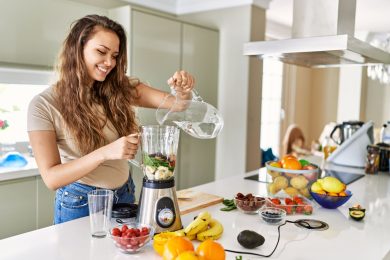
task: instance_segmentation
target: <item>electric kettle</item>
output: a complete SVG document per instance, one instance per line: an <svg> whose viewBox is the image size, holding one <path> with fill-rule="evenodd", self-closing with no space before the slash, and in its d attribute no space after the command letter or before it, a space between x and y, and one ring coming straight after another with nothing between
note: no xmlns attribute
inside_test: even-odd
<svg viewBox="0 0 390 260"><path fill-rule="evenodd" d="M335 126L330 135L330 138L335 142L340 145L346 140L361 127L364 123L365 122L359 121L345 121ZM339 130L338 133L338 139L334 136L337 130Z"/></svg>

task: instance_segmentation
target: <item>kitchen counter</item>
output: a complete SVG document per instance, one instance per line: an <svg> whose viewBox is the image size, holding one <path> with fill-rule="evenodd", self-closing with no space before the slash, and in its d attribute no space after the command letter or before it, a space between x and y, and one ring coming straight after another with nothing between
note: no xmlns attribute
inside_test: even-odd
<svg viewBox="0 0 390 260"><path fill-rule="evenodd" d="M390 176L387 172L376 175L367 175L347 187L354 195L345 205L333 210L323 208L315 204L313 214L309 216L300 215L288 216L287 220L295 220L301 218L310 218L322 220L329 224L329 229L324 231L312 231L299 228L292 224L288 223L281 228L281 237L279 245L272 258L279 259L390 259ZM162 259L154 252L151 244L147 245L141 253L133 255L123 254L116 248L110 238L97 239L90 236L89 231L89 217L79 219L58 225L45 228L5 239L0 240L0 258L4 260L13 259L17 260L24 259L34 260L47 259L70 259L74 260L97 259ZM218 241L227 249L255 252L262 254L269 254L275 245L277 238L277 227L265 224L260 219L258 215L246 215L236 210L228 212L220 211L222 203L206 208L213 216L224 224L224 234ZM265 183L249 180L244 180L244 175L242 174L192 188L192 190L216 194L230 199L238 192L266 195L266 187ZM255 250L245 250L236 241L236 237L239 232L246 229L254 230L263 235L266 240L263 246ZM366 216L363 221L359 222L349 219L348 208L357 202L366 208ZM199 211L182 216L183 225L187 225ZM227 253L227 259L235 259L236 254ZM257 258L249 255L243 255L243 259L252 259ZM245 176L256 174L258 171L245 174ZM265 169L260 169L261 174L265 173ZM199 242L194 242L195 248Z"/></svg>
<svg viewBox="0 0 390 260"><path fill-rule="evenodd" d="M3 181L11 180L16 179L30 177L39 175L39 173L36 162L34 157L32 157L25 155L25 159L26 159L28 163L23 167L0 167L0 182Z"/></svg>

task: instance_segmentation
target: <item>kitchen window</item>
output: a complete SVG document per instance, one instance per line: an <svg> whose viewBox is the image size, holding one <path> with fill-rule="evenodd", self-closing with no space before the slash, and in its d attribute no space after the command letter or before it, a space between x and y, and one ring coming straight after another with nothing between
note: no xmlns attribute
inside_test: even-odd
<svg viewBox="0 0 390 260"><path fill-rule="evenodd" d="M44 90L49 85L37 85L15 84L0 84L0 120L6 120L10 126L0 132L0 143L9 142L28 142L27 129L27 113L28 105L32 98L36 95Z"/></svg>
<svg viewBox="0 0 390 260"><path fill-rule="evenodd" d="M0 120L7 120L8 126L7 128L0 130L0 144L2 145L2 149L7 146L7 149L13 148L24 153L26 150L28 145L27 122L27 112L28 106L33 97L41 92L48 87L53 74L49 71L32 69L25 69L5 67L0 67Z"/></svg>
<svg viewBox="0 0 390 260"><path fill-rule="evenodd" d="M276 60L268 59L263 59L263 74L262 91L261 114L261 131L260 142L262 150L267 150L268 148L272 148L273 154L277 156L280 154L280 135L281 117L283 112L281 107L282 103L283 66L283 63Z"/></svg>

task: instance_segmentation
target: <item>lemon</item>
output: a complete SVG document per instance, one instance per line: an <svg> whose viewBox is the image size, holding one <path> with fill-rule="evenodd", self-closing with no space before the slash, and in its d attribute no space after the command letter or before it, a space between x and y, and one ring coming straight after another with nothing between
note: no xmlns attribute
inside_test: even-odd
<svg viewBox="0 0 390 260"><path fill-rule="evenodd" d="M271 162L269 165L274 167L277 168L282 168L282 164L280 162L274 161L275 162Z"/></svg>
<svg viewBox="0 0 390 260"><path fill-rule="evenodd" d="M315 193L322 193L323 189L321 185L318 181L317 181L313 183L311 187L311 191Z"/></svg>
<svg viewBox="0 0 390 260"><path fill-rule="evenodd" d="M339 193L345 190L346 186L346 185L336 178L334 177L329 176L322 179L323 180L321 184L322 189L326 191L326 192L335 193Z"/></svg>

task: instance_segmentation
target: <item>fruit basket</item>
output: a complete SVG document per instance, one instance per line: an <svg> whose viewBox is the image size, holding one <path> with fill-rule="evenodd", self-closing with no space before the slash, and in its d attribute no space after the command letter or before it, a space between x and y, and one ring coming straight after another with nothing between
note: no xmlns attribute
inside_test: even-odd
<svg viewBox="0 0 390 260"><path fill-rule="evenodd" d="M278 197L266 198L265 207L269 207L282 209L285 210L287 215L301 214L310 215L312 214L313 210L313 202L308 199L302 196L296 196L292 197L286 196L282 196Z"/></svg>
<svg viewBox="0 0 390 260"><path fill-rule="evenodd" d="M272 161L266 162L267 176L266 175L267 189L269 194L273 196L279 192L283 191L287 194L292 197L299 195L301 195L307 198L311 198L310 192L310 188L312 184L318 179L320 171L319 167L316 165L303 160L298 161L295 157L296 163L302 161L306 162L304 166L297 165L292 169L284 168L282 162ZM292 163L292 160L288 161ZM287 163L285 166L289 166Z"/></svg>

